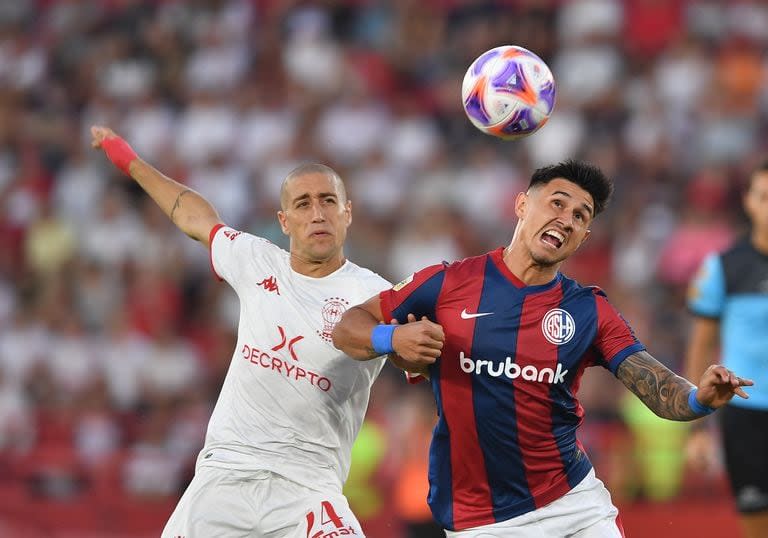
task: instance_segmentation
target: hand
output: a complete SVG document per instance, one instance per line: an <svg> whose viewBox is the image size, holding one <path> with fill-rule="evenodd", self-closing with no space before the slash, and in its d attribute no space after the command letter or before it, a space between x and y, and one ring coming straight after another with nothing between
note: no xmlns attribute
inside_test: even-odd
<svg viewBox="0 0 768 538"><path fill-rule="evenodd" d="M736 374L721 365L711 365L705 371L698 386L698 391L696 395L697 400L703 405L714 408L719 408L727 403L736 395L745 399L749 398L748 394L741 387L754 385L754 381L736 376Z"/></svg>
<svg viewBox="0 0 768 538"><path fill-rule="evenodd" d="M712 433L706 430L699 430L691 432L688 438L685 449L685 458L687 463L696 471L707 473L713 473L717 467L717 448Z"/></svg>
<svg viewBox="0 0 768 538"><path fill-rule="evenodd" d="M131 163L138 159L137 155L127 142L121 138L113 131L107 127L97 126L91 126L91 133L93 138L91 145L95 148L101 148L109 160L119 169L124 173L129 176L131 175L130 168Z"/></svg>
<svg viewBox="0 0 768 538"><path fill-rule="evenodd" d="M398 358L397 362L393 361L399 368L416 373L433 363L439 357L444 343L445 337L442 326L430 321L425 317L418 321L413 314L408 314L406 325L401 325L393 334L392 345Z"/></svg>
<svg viewBox="0 0 768 538"><path fill-rule="evenodd" d="M94 148L101 148L102 143L103 139L116 137L118 136L114 131L109 128L101 126L94 125L91 128L92 141L90 145Z"/></svg>
<svg viewBox="0 0 768 538"><path fill-rule="evenodd" d="M427 365L416 365L404 359L396 353L391 353L386 356L392 364L398 368L408 373L421 376L429 380L429 371Z"/></svg>
<svg viewBox="0 0 768 538"><path fill-rule="evenodd" d="M415 365L404 359L396 353L390 353L386 356L392 364L403 371L413 375L414 377L421 376L428 380L430 377L429 370L427 365ZM412 314L408 314L408 323L415 321L415 316ZM390 322L391 325L400 325L398 319L392 319Z"/></svg>

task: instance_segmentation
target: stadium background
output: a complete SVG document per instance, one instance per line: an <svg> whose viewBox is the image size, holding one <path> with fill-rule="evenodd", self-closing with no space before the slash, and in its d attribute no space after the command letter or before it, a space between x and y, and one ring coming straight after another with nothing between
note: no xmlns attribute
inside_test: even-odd
<svg viewBox="0 0 768 538"><path fill-rule="evenodd" d="M178 232L149 200L88 146L91 124L107 124L125 136L146 160L207 196L229 224L286 245L275 220L280 180L297 162L315 160L335 166L346 180L355 215L347 250L348 257L396 282L423 265L477 254L508 242L514 225L512 202L534 167L574 155L595 162L616 179L616 198L581 251L564 269L572 278L602 286L655 355L679 373L688 320L683 305L685 287L700 259L744 229L738 194L750 169L766 154L768 7L758 1L652 0L511 0L492 2L449 0L246 1L17 0L0 3L0 536L155 537L189 479L208 417L233 349L237 297L211 276L205 250ZM723 472L700 476L682 466L683 425L655 421L620 384L603 371L589 371L579 395L588 412L581 437L623 513L629 536L738 536ZM426 447L435 411L425 388L410 388L388 367L375 387L347 491L371 538L429 537L425 492ZM504 144L474 131L459 105L463 71L479 53L500 43L529 47L550 63L558 83L557 108L548 126L527 140Z"/></svg>

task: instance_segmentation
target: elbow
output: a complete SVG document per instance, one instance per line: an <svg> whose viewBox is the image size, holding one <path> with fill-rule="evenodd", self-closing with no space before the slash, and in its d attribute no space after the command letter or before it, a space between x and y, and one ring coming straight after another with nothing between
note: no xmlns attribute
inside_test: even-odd
<svg viewBox="0 0 768 538"><path fill-rule="evenodd" d="M354 351L350 348L349 341L349 335L345 328L343 318L333 329L331 335L333 346L340 350L352 356L351 352Z"/></svg>
<svg viewBox="0 0 768 538"><path fill-rule="evenodd" d="M331 334L332 342L335 348L341 351L351 358L357 360L365 360L370 358L366 350L355 347L351 341L351 336L348 330L344 327L343 320L334 327Z"/></svg>
<svg viewBox="0 0 768 538"><path fill-rule="evenodd" d="M334 326L331 335L333 346L342 351L346 351L343 346L344 344L344 339L342 334L342 330L340 329L341 321Z"/></svg>

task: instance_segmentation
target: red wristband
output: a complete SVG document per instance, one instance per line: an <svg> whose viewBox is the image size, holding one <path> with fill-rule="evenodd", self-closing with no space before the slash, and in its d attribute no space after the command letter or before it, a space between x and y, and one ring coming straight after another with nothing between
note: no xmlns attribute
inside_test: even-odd
<svg viewBox="0 0 768 538"><path fill-rule="evenodd" d="M122 138L118 136L105 138L100 144L106 155L113 164L127 175L130 175L129 168L130 163L138 157L129 144Z"/></svg>

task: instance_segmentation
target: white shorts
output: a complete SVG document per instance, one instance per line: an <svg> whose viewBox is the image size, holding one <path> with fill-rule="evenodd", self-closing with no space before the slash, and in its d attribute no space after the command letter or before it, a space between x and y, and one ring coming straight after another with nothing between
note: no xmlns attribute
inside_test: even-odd
<svg viewBox="0 0 768 538"><path fill-rule="evenodd" d="M308 488L268 471L245 472L207 466L199 466L193 479L173 512L162 533L162 538L204 538L227 537L270 538L325 538L345 536L364 537L361 527L351 510L345 497L340 493L325 494Z"/></svg>
<svg viewBox="0 0 768 538"><path fill-rule="evenodd" d="M455 532L446 530L447 538L623 538L624 534L618 516L618 509L612 504L609 492L591 469L587 476L574 488L562 497L541 508L505 521Z"/></svg>

